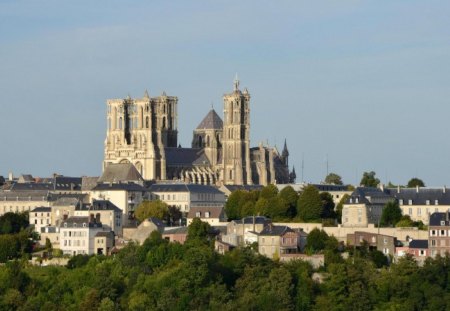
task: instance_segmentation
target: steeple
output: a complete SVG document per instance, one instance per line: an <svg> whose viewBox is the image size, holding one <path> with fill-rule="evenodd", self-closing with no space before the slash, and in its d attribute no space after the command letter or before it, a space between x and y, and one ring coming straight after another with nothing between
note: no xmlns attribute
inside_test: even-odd
<svg viewBox="0 0 450 311"><path fill-rule="evenodd" d="M286 140L285 138L284 147L282 153L282 157L286 158L287 157L289 156L289 152L287 146Z"/></svg>
<svg viewBox="0 0 450 311"><path fill-rule="evenodd" d="M294 165L292 171L289 175L289 183L295 183L296 177L295 167Z"/></svg>

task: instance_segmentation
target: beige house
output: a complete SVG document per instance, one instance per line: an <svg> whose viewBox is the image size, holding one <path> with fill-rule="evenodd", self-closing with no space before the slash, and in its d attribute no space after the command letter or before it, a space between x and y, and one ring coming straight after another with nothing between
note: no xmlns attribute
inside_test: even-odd
<svg viewBox="0 0 450 311"><path fill-rule="evenodd" d="M108 230L113 231L117 236L122 236L122 216L123 218L122 210L115 205L109 201L105 200L93 200L93 202L88 204L83 204L75 208L74 212L74 216L79 217L88 217L95 218L97 223L102 223L104 228Z"/></svg>
<svg viewBox="0 0 450 311"><path fill-rule="evenodd" d="M2 190L4 191L0 191L0 215L4 215L5 213L12 212L16 213L29 212L34 209L38 207L49 207L51 204L51 199L50 194L48 190L22 191Z"/></svg>
<svg viewBox="0 0 450 311"><path fill-rule="evenodd" d="M383 209L387 203L393 199L387 192L377 188L363 187L357 187L344 204L342 214L342 227L366 227L370 224L378 224L381 218Z"/></svg>
<svg viewBox="0 0 450 311"><path fill-rule="evenodd" d="M444 213L450 210L450 191L446 187L440 188L433 188L418 187L414 188L405 188L389 189L391 196L397 199L403 215L409 215L413 221L421 221L426 225L428 225L430 215L435 212Z"/></svg>
<svg viewBox="0 0 450 311"><path fill-rule="evenodd" d="M34 226L34 231L38 232L39 233L41 232L41 228L52 225L51 221L52 217L51 216L51 208L49 207L38 207L29 212L29 223Z"/></svg>
<svg viewBox="0 0 450 311"><path fill-rule="evenodd" d="M95 240L97 233L105 231L101 223L96 223L93 219L89 219L89 217L71 217L62 222L60 229L60 248L63 252L63 254L72 255L76 255L80 254L91 255L97 253L95 247L96 247Z"/></svg>
<svg viewBox="0 0 450 311"><path fill-rule="evenodd" d="M274 259L278 259L282 256L286 254L296 254L300 252L300 241L301 241L299 232L292 229L286 226L276 226L269 224L258 234L258 250L261 255Z"/></svg>
<svg viewBox="0 0 450 311"><path fill-rule="evenodd" d="M94 242L94 248L95 254L100 255L110 255L111 250L114 246L114 233L110 231L102 231L104 232L99 232L95 235Z"/></svg>
<svg viewBox="0 0 450 311"><path fill-rule="evenodd" d="M267 225L271 224L271 220L263 216L251 216L238 220L233 220L227 224L227 228L226 235L222 235L222 241L229 244L236 246L242 246L251 244L255 239L255 235L262 231Z"/></svg>
<svg viewBox="0 0 450 311"><path fill-rule="evenodd" d="M226 202L224 193L212 186L208 185L204 185L180 183L156 183L149 187L150 197L153 200L160 200L171 206L177 206L183 214L188 214L191 208L196 207L223 208Z"/></svg>
<svg viewBox="0 0 450 311"><path fill-rule="evenodd" d="M446 211L445 213L436 212L431 214L428 227L429 233L428 243L429 251L429 255L432 257L436 257L437 255L446 256L446 254L450 254L450 211Z"/></svg>
<svg viewBox="0 0 450 311"><path fill-rule="evenodd" d="M146 190L145 188L138 184L132 183L108 183L106 184L99 184L95 187L89 192L92 202L95 200L100 201L109 201L116 206L122 211L123 216L122 217L124 225L133 217L135 210L139 204L143 201Z"/></svg>

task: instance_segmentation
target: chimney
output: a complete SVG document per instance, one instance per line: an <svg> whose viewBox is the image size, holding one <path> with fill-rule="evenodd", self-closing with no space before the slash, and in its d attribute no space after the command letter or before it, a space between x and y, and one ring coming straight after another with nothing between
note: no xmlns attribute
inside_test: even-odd
<svg viewBox="0 0 450 311"><path fill-rule="evenodd" d="M94 214L90 214L90 223L94 223L95 221L95 215Z"/></svg>
<svg viewBox="0 0 450 311"><path fill-rule="evenodd" d="M65 214L63 216L63 220L67 220L68 216L69 215Z"/></svg>
<svg viewBox="0 0 450 311"><path fill-rule="evenodd" d="M96 222L99 223L100 223L100 213L97 213L95 219Z"/></svg>
<svg viewBox="0 0 450 311"><path fill-rule="evenodd" d="M384 191L384 185L385 184L381 183L380 183L379 187L380 185L380 190L383 191Z"/></svg>
<svg viewBox="0 0 450 311"><path fill-rule="evenodd" d="M14 177L12 172L9 172L8 176L8 180L11 181L13 181Z"/></svg>
<svg viewBox="0 0 450 311"><path fill-rule="evenodd" d="M419 187L420 186L416 185L416 193L419 193Z"/></svg>
<svg viewBox="0 0 450 311"><path fill-rule="evenodd" d="M397 188L397 193L400 193L400 185L398 185Z"/></svg>
<svg viewBox="0 0 450 311"><path fill-rule="evenodd" d="M446 186L444 184L443 191L444 195L446 192Z"/></svg>

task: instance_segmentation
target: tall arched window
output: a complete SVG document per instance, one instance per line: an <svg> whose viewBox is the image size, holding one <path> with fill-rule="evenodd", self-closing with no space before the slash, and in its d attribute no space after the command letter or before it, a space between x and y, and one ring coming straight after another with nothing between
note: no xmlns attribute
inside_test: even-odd
<svg viewBox="0 0 450 311"><path fill-rule="evenodd" d="M163 121L162 126L164 128L166 128L166 119L167 118L163 117Z"/></svg>
<svg viewBox="0 0 450 311"><path fill-rule="evenodd" d="M148 128L149 128L149 117L147 116L146 118L145 127Z"/></svg>
<svg viewBox="0 0 450 311"><path fill-rule="evenodd" d="M119 117L119 129L122 129L122 117Z"/></svg>
<svg viewBox="0 0 450 311"><path fill-rule="evenodd" d="M206 137L206 147L209 147L210 145L210 140L208 134Z"/></svg>
<svg viewBox="0 0 450 311"><path fill-rule="evenodd" d="M108 130L111 130L111 120L112 119L108 118Z"/></svg>

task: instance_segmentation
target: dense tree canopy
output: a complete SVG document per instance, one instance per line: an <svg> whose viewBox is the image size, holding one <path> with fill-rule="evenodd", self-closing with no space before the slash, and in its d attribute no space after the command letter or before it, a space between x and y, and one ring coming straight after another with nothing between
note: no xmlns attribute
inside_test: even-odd
<svg viewBox="0 0 450 311"><path fill-rule="evenodd" d="M418 186L419 187L425 187L425 183L420 179L415 177L411 179L410 179L407 184L408 189L409 188L416 187Z"/></svg>
<svg viewBox="0 0 450 311"><path fill-rule="evenodd" d="M398 203L397 201L389 201L383 209L381 217L380 224L382 226L394 226L400 221L402 217L402 213Z"/></svg>
<svg viewBox="0 0 450 311"><path fill-rule="evenodd" d="M302 193L299 198L297 205L297 214L300 219L306 222L320 222L321 217L323 210L323 203L321 198L319 192L316 187L312 185L309 185L304 188Z"/></svg>
<svg viewBox="0 0 450 311"><path fill-rule="evenodd" d="M335 173L330 173L326 176L325 181L326 184L343 185L343 182L341 176Z"/></svg>
<svg viewBox="0 0 450 311"><path fill-rule="evenodd" d="M146 200L141 203L137 208L135 212L135 216L139 221L143 221L148 218L153 217L163 220L167 219L167 218L169 214L169 209L167 204L166 203L159 200L153 201L148 201Z"/></svg>
<svg viewBox="0 0 450 311"><path fill-rule="evenodd" d="M377 187L377 186L380 182L380 180L374 176L377 174L373 171L369 172L364 172L362 178L360 182L360 185L366 187Z"/></svg>
<svg viewBox="0 0 450 311"><path fill-rule="evenodd" d="M0 234L12 234L17 233L29 226L28 215L29 214L23 213L18 213L8 212L1 216L0 217Z"/></svg>

